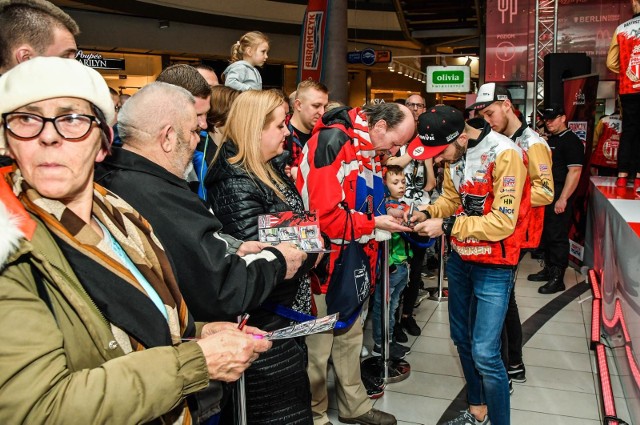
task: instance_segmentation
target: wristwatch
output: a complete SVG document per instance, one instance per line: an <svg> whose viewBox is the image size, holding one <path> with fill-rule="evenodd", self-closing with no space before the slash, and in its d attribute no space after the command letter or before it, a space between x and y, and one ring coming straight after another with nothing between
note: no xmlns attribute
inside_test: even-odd
<svg viewBox="0 0 640 425"><path fill-rule="evenodd" d="M456 219L455 215L443 219L442 224L442 229L445 235L450 236L453 227Z"/></svg>

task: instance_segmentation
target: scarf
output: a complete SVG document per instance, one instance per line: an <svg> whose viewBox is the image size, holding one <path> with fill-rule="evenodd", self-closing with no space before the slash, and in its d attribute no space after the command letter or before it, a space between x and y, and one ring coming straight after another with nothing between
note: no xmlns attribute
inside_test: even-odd
<svg viewBox="0 0 640 425"><path fill-rule="evenodd" d="M307 314L312 314L311 289L311 281L308 273L298 279L298 289L294 300L290 309ZM274 182L285 197L285 201L294 212L298 213L302 213L305 211L303 202L299 193L292 185L285 180L280 184ZM284 179L288 179L285 175Z"/></svg>
<svg viewBox="0 0 640 425"><path fill-rule="evenodd" d="M348 113L353 126L347 130L349 135L353 141L356 158L359 164L358 177L356 183L355 211L377 216L386 214L384 199L385 186L382 177L382 168L380 160L370 140L369 130L366 116L359 108L353 108Z"/></svg>
<svg viewBox="0 0 640 425"><path fill-rule="evenodd" d="M90 225L81 219L61 202L43 197L22 178L20 170L10 173L14 192L29 211L40 218L56 240L76 273L84 288L105 318L111 323L115 331L121 330L128 337L132 351L137 351L155 346L179 344L183 335L191 332L193 328L187 308L177 285L169 260L147 221L122 199L94 183L92 218L100 222L109 232L158 295L167 313L167 319L154 305L143 288L127 267L116 260L115 254L101 250L99 246L103 240ZM119 279L108 278L109 274L116 275ZM124 344L125 353L128 347ZM107 270L103 274L101 268Z"/></svg>

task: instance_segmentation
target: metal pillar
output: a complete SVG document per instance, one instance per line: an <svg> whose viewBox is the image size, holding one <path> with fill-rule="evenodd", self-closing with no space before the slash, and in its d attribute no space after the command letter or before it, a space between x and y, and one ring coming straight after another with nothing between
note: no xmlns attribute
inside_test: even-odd
<svg viewBox="0 0 640 425"><path fill-rule="evenodd" d="M445 269L444 260L446 249L446 237L443 233L440 240L440 247L439 251L440 256L438 268L438 287L430 287L426 289L430 293L429 299L438 301L439 302L448 300L448 288L444 286L444 277Z"/></svg>
<svg viewBox="0 0 640 425"><path fill-rule="evenodd" d="M555 53L557 49L557 24L558 0L537 0L536 3L535 15L536 21L534 44L534 49L535 53L534 60L534 95L533 104L536 111L543 108L544 96L544 57L549 53ZM535 125L535 119L532 119L532 125Z"/></svg>
<svg viewBox="0 0 640 425"><path fill-rule="evenodd" d="M347 59L348 23L347 14L348 8L347 1L330 1L328 4L328 15L331 16L326 29L325 52L324 56L325 60L324 82L327 86L331 94L331 98L339 101L345 104L349 104L348 91L348 72Z"/></svg>

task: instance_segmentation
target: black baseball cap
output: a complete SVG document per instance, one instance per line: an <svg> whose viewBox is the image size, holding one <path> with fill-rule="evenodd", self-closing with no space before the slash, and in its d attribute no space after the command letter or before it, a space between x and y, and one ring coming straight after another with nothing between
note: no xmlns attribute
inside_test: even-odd
<svg viewBox="0 0 640 425"><path fill-rule="evenodd" d="M464 118L462 112L457 109L450 106L442 105L437 105L427 109L427 111L419 116L417 130L419 135L410 143L407 151L411 157L417 160L423 160L435 157L441 153L447 146L458 138L464 130L465 124Z"/></svg>
<svg viewBox="0 0 640 425"><path fill-rule="evenodd" d="M549 107L539 111L540 115L541 115L543 120L549 120L557 118L558 116L565 115L564 109L562 105L558 104L553 104L549 106Z"/></svg>
<svg viewBox="0 0 640 425"><path fill-rule="evenodd" d="M487 83L479 87L475 103L466 108L469 110L480 110L485 108L497 101L501 101L508 100L512 102L511 94L507 88L499 86L495 83Z"/></svg>

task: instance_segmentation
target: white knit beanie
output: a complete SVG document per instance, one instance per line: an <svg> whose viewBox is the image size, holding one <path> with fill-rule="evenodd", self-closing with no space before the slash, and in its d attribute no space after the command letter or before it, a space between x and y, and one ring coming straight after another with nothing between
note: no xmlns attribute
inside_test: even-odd
<svg viewBox="0 0 640 425"><path fill-rule="evenodd" d="M106 82L99 73L75 60L56 57L36 57L20 64L8 71L0 77L0 114L12 112L21 107L28 104L52 98L69 97L84 99L96 106L101 110L110 126L115 123L115 108ZM5 130L0 130L0 154L6 150Z"/></svg>

